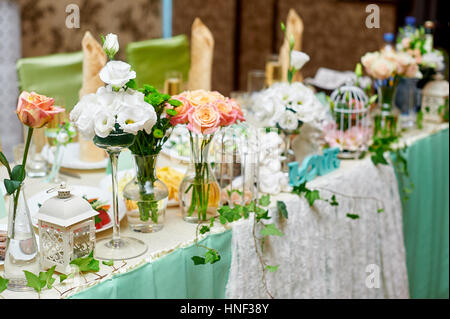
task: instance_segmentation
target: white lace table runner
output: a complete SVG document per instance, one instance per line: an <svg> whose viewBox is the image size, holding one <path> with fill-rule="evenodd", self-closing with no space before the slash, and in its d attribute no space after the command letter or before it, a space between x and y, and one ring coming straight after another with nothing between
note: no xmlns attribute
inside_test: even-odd
<svg viewBox="0 0 450 319"><path fill-rule="evenodd" d="M289 214L288 220L281 221L276 214L272 214L276 225L285 235L281 237L270 236L265 242L263 255L268 265L280 265L276 272L266 274L268 291L276 298L409 298L407 274L402 225L402 212L396 177L391 166L375 167L368 158L361 161L343 162L340 169L307 184L310 189L319 189L322 198L330 198L333 194L320 188L322 187L347 195L378 198L380 202L374 199L350 199L336 194L340 206L334 207L323 201L317 201L311 209L305 199L291 194L282 194L271 201L282 200L286 203ZM253 220L244 220L233 225L232 249L232 261L226 293L227 298L269 298L263 287L261 266L257 257L252 232ZM376 276L376 267L379 267L379 288L369 288L365 285L369 275ZM347 218L348 213L361 217L357 219ZM384 213L376 212L384 206ZM377 265L373 269L368 265Z"/></svg>

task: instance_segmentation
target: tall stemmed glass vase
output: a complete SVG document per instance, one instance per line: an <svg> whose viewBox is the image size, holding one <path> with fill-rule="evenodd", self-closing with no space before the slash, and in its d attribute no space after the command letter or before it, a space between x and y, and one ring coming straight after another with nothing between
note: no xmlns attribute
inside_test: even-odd
<svg viewBox="0 0 450 319"><path fill-rule="evenodd" d="M98 147L106 150L110 159L112 171L113 212L113 233L112 237L99 240L96 245L95 252L96 258L106 260L124 260L134 258L144 254L147 250L147 245L140 240L130 237L124 237L120 236L120 224L118 208L118 182L117 175L118 159L121 151L134 143L135 137L133 134L115 132L104 138L97 136L94 137L94 143Z"/></svg>

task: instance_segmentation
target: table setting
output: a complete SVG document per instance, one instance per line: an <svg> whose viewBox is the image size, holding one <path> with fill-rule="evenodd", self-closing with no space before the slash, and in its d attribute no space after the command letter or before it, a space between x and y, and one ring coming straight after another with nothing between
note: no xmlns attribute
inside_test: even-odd
<svg viewBox="0 0 450 319"><path fill-rule="evenodd" d="M214 35L199 17L192 22L190 49L191 62L187 82L180 72L168 72L163 90L140 81L139 72L143 70L121 59L118 34L111 33L97 38L87 30L82 40L82 84L76 104L70 110L60 97L22 89L16 104L17 124L24 127L25 139L13 160L0 151L0 299L142 299L228 298L233 299L405 299L412 298L422 262L430 253L413 233L424 234L426 225L435 230L438 224L447 224L441 233L448 236L448 217L441 208L448 202L448 122L448 82L443 79L440 54L421 32L399 38L397 46L363 54L352 72L320 68L314 78L303 79L302 68L314 57L302 52L303 21L293 9L280 27L284 38L278 55L267 60L259 85L249 85L249 92L234 92L228 96L213 89ZM428 75L427 69L436 73L422 88L421 110L416 110L412 82ZM439 254L448 256L448 243L439 243ZM38 153L36 148L39 135L46 141ZM36 160L46 163L40 169Z"/></svg>

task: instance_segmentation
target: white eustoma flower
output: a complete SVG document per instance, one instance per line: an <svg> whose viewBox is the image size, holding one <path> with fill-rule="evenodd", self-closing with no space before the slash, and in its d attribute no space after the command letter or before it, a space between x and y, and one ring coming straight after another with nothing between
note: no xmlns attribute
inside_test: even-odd
<svg viewBox="0 0 450 319"><path fill-rule="evenodd" d="M100 109L95 116L94 121L94 130L96 135L100 137L105 138L113 131L116 121L115 116L106 109Z"/></svg>
<svg viewBox="0 0 450 319"><path fill-rule="evenodd" d="M278 124L283 130L290 131L296 130L298 127L298 120L296 114L291 111L287 110L283 114L280 119L279 118Z"/></svg>
<svg viewBox="0 0 450 319"><path fill-rule="evenodd" d="M434 51L427 53L422 56L422 64L429 67L433 68L437 71L441 71L445 69L445 64L443 55L438 51Z"/></svg>
<svg viewBox="0 0 450 319"><path fill-rule="evenodd" d="M104 42L103 45L103 49L107 55L111 58L113 58L115 54L119 51L119 45L118 38L116 34L109 33L106 37Z"/></svg>
<svg viewBox="0 0 450 319"><path fill-rule="evenodd" d="M130 65L124 62L120 61L109 61L103 68L100 72L100 77L103 82L110 85L115 88L122 88L128 82L132 79L136 79L136 75L135 71L132 71Z"/></svg>
<svg viewBox="0 0 450 319"><path fill-rule="evenodd" d="M66 143L69 139L69 136L66 131L65 132L64 130L59 133L58 134L56 138L57 142L61 144L62 144Z"/></svg>
<svg viewBox="0 0 450 319"><path fill-rule="evenodd" d="M148 134L150 134L157 120L157 116L153 106L144 101L145 96L140 92L132 90L128 90L125 92L121 93L122 106L117 116L117 121L121 128L126 132L136 135L139 131L144 130Z"/></svg>
<svg viewBox="0 0 450 319"><path fill-rule="evenodd" d="M70 114L70 119L75 125L78 129L82 136L88 139L93 138L95 134L94 127L94 122L95 116L99 109L99 106L96 94L89 94L84 96L83 96L73 109Z"/></svg>
<svg viewBox="0 0 450 319"><path fill-rule="evenodd" d="M310 59L309 55L303 52L293 50L291 53L291 62L290 60L291 67L295 68L296 70L300 70Z"/></svg>

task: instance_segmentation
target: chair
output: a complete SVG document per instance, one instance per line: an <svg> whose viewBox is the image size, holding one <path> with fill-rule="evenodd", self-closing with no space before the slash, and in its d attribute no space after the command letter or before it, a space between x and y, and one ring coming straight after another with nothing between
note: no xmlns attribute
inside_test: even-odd
<svg viewBox="0 0 450 319"><path fill-rule="evenodd" d="M190 63L190 56L188 39L184 34L170 38L164 39L154 39L127 44L126 53L128 62L137 73L136 81L138 86L145 84L151 85L160 90L163 90L166 74L168 71L178 71L182 73L184 82L187 81Z"/></svg>
<svg viewBox="0 0 450 319"><path fill-rule="evenodd" d="M71 111L79 99L79 93L82 83L82 63L83 55L81 51L76 52L56 54L46 56L32 57L19 59L16 66L18 73L19 86L21 91L31 91L51 97L55 98L55 104L61 106L65 107L67 115ZM45 144L44 129L39 129L34 132L33 142L36 146L36 151L39 152Z"/></svg>

